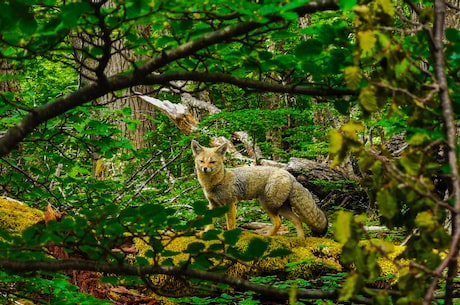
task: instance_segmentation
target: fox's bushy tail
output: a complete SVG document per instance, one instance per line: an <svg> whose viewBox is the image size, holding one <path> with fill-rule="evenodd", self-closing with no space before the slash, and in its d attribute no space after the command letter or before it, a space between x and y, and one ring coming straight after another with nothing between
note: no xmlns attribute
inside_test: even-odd
<svg viewBox="0 0 460 305"><path fill-rule="evenodd" d="M328 220L326 214L316 205L314 200L312 194L306 189L298 182L294 180L289 197L290 202L292 207L301 220L308 225L314 235L319 236L323 236L327 233L328 227Z"/></svg>

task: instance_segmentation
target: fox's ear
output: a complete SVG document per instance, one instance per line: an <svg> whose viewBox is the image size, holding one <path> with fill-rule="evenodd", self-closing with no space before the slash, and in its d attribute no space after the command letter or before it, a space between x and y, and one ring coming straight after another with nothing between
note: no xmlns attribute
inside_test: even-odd
<svg viewBox="0 0 460 305"><path fill-rule="evenodd" d="M192 140L191 145L193 155L195 156L199 154L203 151L203 147L197 142L198 141Z"/></svg>
<svg viewBox="0 0 460 305"><path fill-rule="evenodd" d="M225 143L223 144L216 149L216 153L220 154L220 155L224 156L227 151L227 143Z"/></svg>

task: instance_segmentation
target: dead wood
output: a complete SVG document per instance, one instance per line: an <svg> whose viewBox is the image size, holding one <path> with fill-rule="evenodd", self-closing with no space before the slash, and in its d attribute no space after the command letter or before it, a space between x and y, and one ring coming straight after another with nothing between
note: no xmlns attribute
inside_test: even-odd
<svg viewBox="0 0 460 305"><path fill-rule="evenodd" d="M235 166L246 165L254 165L258 163L262 165L280 167L292 173L302 185L311 191L318 199L323 208L337 206L362 210L368 209L367 194L360 188L355 175L351 166L340 168L331 168L329 163L297 158L291 158L287 164L264 159L260 149L245 131L233 131L230 139L225 137L211 137L211 146L217 146L227 143L231 158L231 164ZM180 93L182 103L175 103L165 100L161 100L140 94L140 98L156 107L170 118L183 134L189 135L193 132L200 131L199 122L204 117L222 111L210 103L196 98L188 94ZM243 150L237 150L237 144L243 144Z"/></svg>

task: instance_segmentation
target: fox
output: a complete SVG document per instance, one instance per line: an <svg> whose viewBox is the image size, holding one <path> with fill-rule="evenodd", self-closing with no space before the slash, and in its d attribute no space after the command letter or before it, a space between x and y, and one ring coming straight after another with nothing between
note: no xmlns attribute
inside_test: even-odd
<svg viewBox="0 0 460 305"><path fill-rule="evenodd" d="M228 148L226 143L218 147L205 147L195 140L191 140L191 147L195 162L197 178L209 203L209 208L227 206L226 223L228 231L236 228L236 203L240 201L256 199L267 214L273 225L266 235L273 236L278 232L282 224L281 216L293 223L296 229L297 236L301 238L305 237L303 223L307 224L314 236L324 236L328 229L328 220L326 215L315 203L312 194L297 181L294 176L284 169L268 166L246 166L231 168L224 167L224 159ZM211 229L212 225L204 230Z"/></svg>

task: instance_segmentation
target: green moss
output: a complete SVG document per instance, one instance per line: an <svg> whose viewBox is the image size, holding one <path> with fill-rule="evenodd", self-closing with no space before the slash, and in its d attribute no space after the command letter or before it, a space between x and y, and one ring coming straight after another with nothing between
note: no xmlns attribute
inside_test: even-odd
<svg viewBox="0 0 460 305"><path fill-rule="evenodd" d="M255 235L249 232L243 232L239 241L236 246L242 250L240 251L245 251L250 240L255 237L259 238L268 243L267 253L280 248L291 250L292 254L284 256L271 258L266 258L250 263L252 272L248 275L253 276L263 274L273 274L286 276L288 278L307 278L324 273L341 271L341 267L339 261L341 250L341 245L334 241L329 239L312 237L300 238L296 238L284 236L276 236L270 237ZM229 271L231 276L243 277L248 276L247 270L242 269L234 272L235 266L232 266Z"/></svg>
<svg viewBox="0 0 460 305"><path fill-rule="evenodd" d="M293 254L289 257L291 266L287 275L289 279L302 278L307 279L313 276L330 273L335 273L343 270L339 260L342 246L338 243L330 239L309 237L311 238L306 238L306 247L298 247L292 248Z"/></svg>
<svg viewBox="0 0 460 305"><path fill-rule="evenodd" d="M19 235L23 230L32 225L43 220L43 212L39 210L30 207L25 204L15 200L0 197L0 228L1 228L9 232L10 234Z"/></svg>
<svg viewBox="0 0 460 305"><path fill-rule="evenodd" d="M371 285L379 288L386 287L389 285L394 285L400 275L400 269L404 267L410 265L408 261L404 259L398 258L406 248L403 246L395 245L392 243L384 240L378 239L373 239L369 240L364 240L360 242L360 245L366 247L369 251L378 252L382 252L382 256L378 258L378 264L381 270L380 274L380 278Z"/></svg>
<svg viewBox="0 0 460 305"><path fill-rule="evenodd" d="M150 279L155 288L156 295L165 296L178 297L192 294L197 295L199 283L195 283L190 280L186 280L182 278L161 274L152 276ZM219 241L204 241L194 236L171 236L168 238L166 237L163 241L166 250L176 252L179 254L169 257L160 257L158 261L159 264L163 264L167 259L171 259L173 264L176 266L188 260L190 254L184 252L190 244L198 242L202 243L207 247L213 244L220 243ZM142 256L152 248L148 245L148 240L135 239L136 247L138 250L138 255ZM214 260L215 266L220 262ZM148 260L153 264L153 259L151 258Z"/></svg>
<svg viewBox="0 0 460 305"><path fill-rule="evenodd" d="M253 276L268 275L275 275L288 278L307 278L326 273L342 271L339 262L341 245L329 239L309 237L305 238L296 238L284 236L276 236L270 237L262 236L249 232L242 232L235 247L243 252L247 249L249 242L254 238L258 238L266 242L268 247L266 253L282 248L292 250L291 254L278 257L270 257L248 262L239 262L228 259L213 259L214 267L219 266L228 267L226 274L231 277L235 277L247 279ZM152 282L161 294L178 297L191 294L197 295L199 283L175 277L163 275L156 275L151 278ZM204 241L194 236L188 237L173 237L164 241L167 250L180 253L171 258L174 265L187 261L190 255L184 252L191 243L202 242L206 248L213 244L220 244L220 241ZM136 240L136 245L140 255L145 254L150 248L147 242ZM163 257L157 262L162 263L168 258Z"/></svg>

